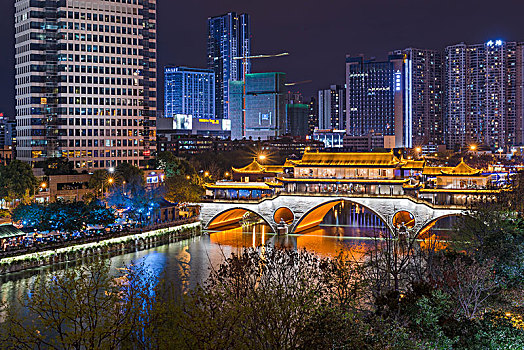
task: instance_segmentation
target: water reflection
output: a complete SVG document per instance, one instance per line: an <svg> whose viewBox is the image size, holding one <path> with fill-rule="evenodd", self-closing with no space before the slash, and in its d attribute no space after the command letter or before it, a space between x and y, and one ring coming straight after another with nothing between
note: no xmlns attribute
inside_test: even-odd
<svg viewBox="0 0 524 350"><path fill-rule="evenodd" d="M121 255L111 259L113 273L117 274L117 269L131 264L140 265L155 278L163 278L169 283L182 289L194 287L208 277L211 269L215 268L233 253L240 253L244 247L258 247L265 244L292 249L306 249L324 256L333 256L342 250L351 254L357 259L361 258L363 253L374 244L373 237L377 237L384 233L385 227L379 219L366 209L346 203L342 203L331 210L326 216L321 225L298 234L277 237L266 224L228 227L218 232L211 232L207 235L138 252ZM69 265L58 265L9 275L0 278L0 301L13 301L25 294L34 282L37 275L65 268ZM449 233L455 219L447 218L440 221L422 238L449 239Z"/></svg>

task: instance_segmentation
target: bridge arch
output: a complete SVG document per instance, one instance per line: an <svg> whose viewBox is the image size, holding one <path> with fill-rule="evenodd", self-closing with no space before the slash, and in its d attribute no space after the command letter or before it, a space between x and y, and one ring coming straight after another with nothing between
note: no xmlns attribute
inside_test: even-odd
<svg viewBox="0 0 524 350"><path fill-rule="evenodd" d="M332 209L337 205L343 202L348 202L362 207L366 209L378 218L391 233L393 230L391 224L385 217L369 206L347 198L336 198L317 205L305 212L290 229L290 233L298 233L319 225L327 214Z"/></svg>
<svg viewBox="0 0 524 350"><path fill-rule="evenodd" d="M276 224L280 224L281 220L283 219L285 223L289 225L294 223L296 218L296 216L294 212L290 208L283 206L275 210L273 214L273 220Z"/></svg>
<svg viewBox="0 0 524 350"><path fill-rule="evenodd" d="M222 227L237 223L241 220L246 213L251 213L261 218L264 222L266 224L274 230L274 226L270 224L270 221L261 214L253 210L241 207L232 207L234 208L229 208L218 213L209 220L204 226L205 229L211 230Z"/></svg>
<svg viewBox="0 0 524 350"><path fill-rule="evenodd" d="M417 233L417 237L419 237L423 235L432 229L436 224L438 222L443 219L451 217L456 217L461 218L459 217L464 217L466 214L460 212L458 213L448 213L434 218L430 221L426 223L425 224Z"/></svg>

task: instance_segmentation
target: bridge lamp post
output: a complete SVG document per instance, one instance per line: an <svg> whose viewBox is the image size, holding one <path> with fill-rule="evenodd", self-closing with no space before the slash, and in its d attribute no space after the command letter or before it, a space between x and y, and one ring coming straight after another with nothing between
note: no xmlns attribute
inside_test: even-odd
<svg viewBox="0 0 524 350"><path fill-rule="evenodd" d="M267 159L267 156L263 154L259 154L261 155L258 155L258 159L259 161L263 161Z"/></svg>

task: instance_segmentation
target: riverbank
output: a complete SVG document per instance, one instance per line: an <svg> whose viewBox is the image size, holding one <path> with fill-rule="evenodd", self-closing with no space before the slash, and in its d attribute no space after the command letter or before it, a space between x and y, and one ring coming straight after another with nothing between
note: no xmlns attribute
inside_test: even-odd
<svg viewBox="0 0 524 350"><path fill-rule="evenodd" d="M62 263L72 262L86 258L96 256L111 257L135 251L139 251L161 245L175 242L181 240L201 235L201 223L199 221L181 225L153 230L141 233L109 238L104 240L54 249L6 258L0 259L0 275L46 266Z"/></svg>

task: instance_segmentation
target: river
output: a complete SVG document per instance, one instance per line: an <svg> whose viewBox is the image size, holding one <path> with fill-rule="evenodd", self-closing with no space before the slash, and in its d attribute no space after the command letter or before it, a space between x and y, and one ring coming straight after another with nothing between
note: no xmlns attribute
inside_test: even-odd
<svg viewBox="0 0 524 350"><path fill-rule="evenodd" d="M217 266L233 253L237 253L246 247L256 247L266 244L294 249L306 249L323 256L332 256L343 250L352 254L357 258L373 241L372 237L385 230L378 220L360 220L351 215L343 208L336 208L329 213L320 226L301 233L284 236L277 236L272 233L267 225L261 224L246 226L232 226L218 232L209 232L202 236L145 250L113 257L111 261L114 269L132 264L141 265L153 275L166 279L167 282L190 288L205 280L209 275L210 269ZM12 301L26 293L38 275L62 269L68 266L53 266L16 273L0 277L0 301ZM447 229L451 226L451 222L446 222L441 226Z"/></svg>

